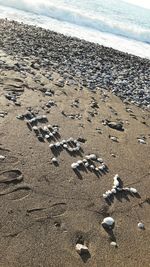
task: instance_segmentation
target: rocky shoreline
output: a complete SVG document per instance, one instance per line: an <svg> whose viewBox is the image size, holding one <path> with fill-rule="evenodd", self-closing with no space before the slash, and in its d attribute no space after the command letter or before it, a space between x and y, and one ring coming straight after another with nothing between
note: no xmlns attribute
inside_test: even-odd
<svg viewBox="0 0 150 267"><path fill-rule="evenodd" d="M55 71L61 75L60 86L67 82L75 84L78 83L80 87L85 86L91 90L94 90L100 88L112 91L115 95L120 97L125 102L129 102L143 108L150 109L150 96L149 92L150 70L150 60L138 57L109 48L104 47L99 45L75 38L65 36L51 31L36 27L22 24L14 21L2 20L1 18L0 23L0 48L9 54L15 56L19 62L18 66L22 71L26 69L25 62L22 61L22 57L30 58L32 61L32 66L36 69L44 68L47 72L47 76L51 79L51 73Z"/></svg>

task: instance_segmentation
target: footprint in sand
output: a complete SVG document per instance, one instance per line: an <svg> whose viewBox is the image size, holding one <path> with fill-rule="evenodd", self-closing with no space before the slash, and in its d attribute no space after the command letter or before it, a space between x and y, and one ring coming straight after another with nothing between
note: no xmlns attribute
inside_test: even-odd
<svg viewBox="0 0 150 267"><path fill-rule="evenodd" d="M16 184L14 183L21 182L23 180L23 176L21 171L19 170L10 170L2 172L0 174L0 183L5 183L7 184L12 183Z"/></svg>
<svg viewBox="0 0 150 267"><path fill-rule="evenodd" d="M43 220L51 218L56 217L63 215L66 211L67 210L67 206L66 203L62 202L60 203L56 203L54 204L50 207L36 207L28 209L27 212L28 216L29 214L31 215L37 220Z"/></svg>

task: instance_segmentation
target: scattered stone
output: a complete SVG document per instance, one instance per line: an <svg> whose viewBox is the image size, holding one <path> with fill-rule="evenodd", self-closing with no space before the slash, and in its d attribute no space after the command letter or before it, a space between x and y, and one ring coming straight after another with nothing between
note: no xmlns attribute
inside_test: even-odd
<svg viewBox="0 0 150 267"><path fill-rule="evenodd" d="M118 246L116 242L113 241L109 244L114 247L118 247Z"/></svg>
<svg viewBox="0 0 150 267"><path fill-rule="evenodd" d="M111 217L108 217L104 218L104 219L101 224L102 224L102 225L104 228L113 229L115 224L115 222L113 218Z"/></svg>
<svg viewBox="0 0 150 267"><path fill-rule="evenodd" d="M54 157L52 159L52 163L57 164L58 164L58 160Z"/></svg>
<svg viewBox="0 0 150 267"><path fill-rule="evenodd" d="M0 160L4 160L5 158L5 156L1 155L0 156Z"/></svg>
<svg viewBox="0 0 150 267"><path fill-rule="evenodd" d="M140 144L146 144L146 141L143 139L139 138L138 141Z"/></svg>
<svg viewBox="0 0 150 267"><path fill-rule="evenodd" d="M111 136L110 135L110 139L115 142L119 142L118 141L117 137Z"/></svg>
<svg viewBox="0 0 150 267"><path fill-rule="evenodd" d="M109 127L119 131L124 131L123 124L122 122L113 122L106 120L106 125L109 126Z"/></svg>
<svg viewBox="0 0 150 267"><path fill-rule="evenodd" d="M138 224L138 228L144 230L145 228L144 223L140 222Z"/></svg>
<svg viewBox="0 0 150 267"><path fill-rule="evenodd" d="M84 253L89 253L89 250L87 246L80 244L76 244L76 247L75 248L79 255L86 254Z"/></svg>

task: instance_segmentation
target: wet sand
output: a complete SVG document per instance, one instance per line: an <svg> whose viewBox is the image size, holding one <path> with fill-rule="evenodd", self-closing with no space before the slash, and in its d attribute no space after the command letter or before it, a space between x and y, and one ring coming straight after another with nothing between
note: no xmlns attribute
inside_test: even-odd
<svg viewBox="0 0 150 267"><path fill-rule="evenodd" d="M149 188L150 182L149 156L150 146L150 115L146 105L143 109L132 104L128 101L122 101L119 97L112 94L111 90L105 90L101 88L97 90L92 90L82 84L76 77L66 76L55 69L48 66L41 66L33 56L33 49L31 57L20 54L14 51L9 43L9 33L6 46L0 48L0 210L1 214L0 223L0 267L33 267L42 266L46 267L107 266L129 266L148 267L150 260L149 248L150 232L149 206L150 202ZM103 195L107 190L111 190L113 183L113 177L119 173L121 188L132 187L136 189L138 193L134 194L122 189L110 198L105 199ZM97 158L102 158L105 165L104 171L95 169L103 164L96 160L89 163L96 168L85 167L84 164L73 171L71 164L83 159L90 154L95 154ZM71 138L81 145L79 151L70 152L61 145L52 149L48 146ZM115 220L114 230L106 231L101 224L104 218L110 216ZM80 256L75 249L77 243L86 245L90 252ZM58 129L57 133L47 139L44 126L50 125ZM145 230L138 228L138 222L144 222ZM74 143L67 143L69 148L75 147ZM117 243L117 247L109 245L112 241ZM57 164L52 162L54 156L57 160ZM116 129L117 125L121 125L121 128Z"/></svg>

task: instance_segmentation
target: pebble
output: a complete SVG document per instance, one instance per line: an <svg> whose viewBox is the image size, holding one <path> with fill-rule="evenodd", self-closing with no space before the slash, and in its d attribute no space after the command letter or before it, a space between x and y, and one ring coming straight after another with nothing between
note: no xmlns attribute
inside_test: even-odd
<svg viewBox="0 0 150 267"><path fill-rule="evenodd" d="M118 141L117 137L111 136L110 139L115 142L119 142Z"/></svg>
<svg viewBox="0 0 150 267"><path fill-rule="evenodd" d="M103 227L106 228L104 227L111 228L111 230L114 226L115 222L113 218L111 217L108 217L104 218L104 219L101 224L102 224Z"/></svg>
<svg viewBox="0 0 150 267"><path fill-rule="evenodd" d="M110 243L111 246L118 247L117 243L113 241Z"/></svg>
<svg viewBox="0 0 150 267"><path fill-rule="evenodd" d="M145 140L143 139L138 139L138 142L141 144L146 144Z"/></svg>
<svg viewBox="0 0 150 267"><path fill-rule="evenodd" d="M58 163L58 161L54 156L52 159L53 164L54 163Z"/></svg>
<svg viewBox="0 0 150 267"><path fill-rule="evenodd" d="M137 192L137 190L136 189L131 187L130 189L129 187L129 191L132 193L136 194Z"/></svg>
<svg viewBox="0 0 150 267"><path fill-rule="evenodd" d="M145 229L144 223L140 222L138 224L138 228L141 229Z"/></svg>
<svg viewBox="0 0 150 267"><path fill-rule="evenodd" d="M88 247L84 245L80 244L76 244L76 247L75 248L79 255L80 253L80 255L83 254L90 252L89 251Z"/></svg>
<svg viewBox="0 0 150 267"><path fill-rule="evenodd" d="M0 156L0 160L4 160L5 158L5 156L1 155Z"/></svg>
<svg viewBox="0 0 150 267"><path fill-rule="evenodd" d="M76 163L72 163L71 165L72 169L75 169L80 166Z"/></svg>

